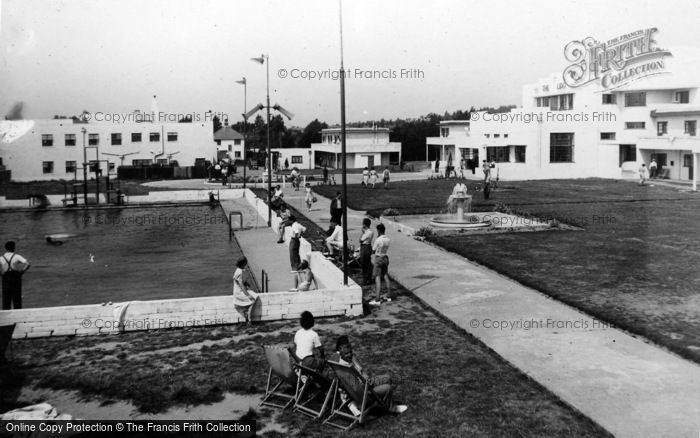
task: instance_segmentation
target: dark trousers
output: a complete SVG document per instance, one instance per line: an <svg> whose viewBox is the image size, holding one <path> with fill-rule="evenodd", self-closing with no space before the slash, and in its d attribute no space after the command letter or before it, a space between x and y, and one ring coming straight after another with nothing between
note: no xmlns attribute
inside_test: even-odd
<svg viewBox="0 0 700 438"><path fill-rule="evenodd" d="M364 244L360 246L360 257L359 259L362 270L362 274L363 278L365 284L370 284L372 279L371 246L372 245Z"/></svg>
<svg viewBox="0 0 700 438"><path fill-rule="evenodd" d="M342 221L342 213L343 213L342 209L333 209L331 213L331 219L335 219L335 222L339 225L341 225Z"/></svg>
<svg viewBox="0 0 700 438"><path fill-rule="evenodd" d="M301 263L299 252L300 245L300 241L299 237L292 237L290 241L289 250L291 269L297 271Z"/></svg>
<svg viewBox="0 0 700 438"><path fill-rule="evenodd" d="M13 271L7 272L2 276L2 310L18 309L22 309L22 288L21 275Z"/></svg>
<svg viewBox="0 0 700 438"><path fill-rule="evenodd" d="M484 199L488 200L489 198L491 188L491 184L492 183L488 182L484 184Z"/></svg>

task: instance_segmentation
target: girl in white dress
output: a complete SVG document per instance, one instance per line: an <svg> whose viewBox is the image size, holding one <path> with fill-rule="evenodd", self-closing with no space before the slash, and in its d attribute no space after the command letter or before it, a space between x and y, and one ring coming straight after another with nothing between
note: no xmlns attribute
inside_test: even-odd
<svg viewBox="0 0 700 438"><path fill-rule="evenodd" d="M251 325L251 316L252 310L258 298L258 294L248 288L248 283L244 277L244 270L247 266L247 257L241 257L237 262L237 268L234 273L233 278L233 292L234 306L239 313L244 317L247 325Z"/></svg>
<svg viewBox="0 0 700 438"><path fill-rule="evenodd" d="M375 188L375 185L377 181L377 173L373 166L369 173L369 183L371 186L371 188Z"/></svg>
<svg viewBox="0 0 700 438"><path fill-rule="evenodd" d="M310 183L306 183L305 188L305 197L304 199L308 209L308 211L311 211L311 207L313 203L313 196Z"/></svg>

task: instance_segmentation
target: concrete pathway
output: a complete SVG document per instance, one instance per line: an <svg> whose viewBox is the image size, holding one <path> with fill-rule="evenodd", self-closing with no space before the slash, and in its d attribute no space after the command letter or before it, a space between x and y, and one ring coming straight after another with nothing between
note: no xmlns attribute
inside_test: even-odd
<svg viewBox="0 0 700 438"><path fill-rule="evenodd" d="M504 358L618 437L700 437L700 366L619 330L611 328L589 316L486 268L426 243L417 241L391 227L387 233L391 239L389 272L392 278L442 314L478 338ZM311 212L301 209L324 229L328 226L330 200L317 194L318 201ZM354 243L359 239L362 212L348 211L349 240ZM304 193L286 190L285 199L297 207Z"/></svg>

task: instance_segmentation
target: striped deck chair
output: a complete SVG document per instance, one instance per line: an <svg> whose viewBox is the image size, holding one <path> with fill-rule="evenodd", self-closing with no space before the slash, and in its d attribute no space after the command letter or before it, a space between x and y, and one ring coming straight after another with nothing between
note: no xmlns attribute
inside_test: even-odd
<svg viewBox="0 0 700 438"><path fill-rule="evenodd" d="M267 406L285 409L291 406L295 403L299 381L298 375L294 372L293 365L293 361L287 346L280 346L262 345L268 363L270 366L265 394L261 402L260 406Z"/></svg>
<svg viewBox="0 0 700 438"><path fill-rule="evenodd" d="M337 383L332 402L330 414L324 423L347 431L357 424L364 424L370 412L374 410L388 412L389 404L375 394L368 382L356 369L336 362L328 361L327 364L335 371ZM360 414L353 413L349 406L352 401L358 409Z"/></svg>

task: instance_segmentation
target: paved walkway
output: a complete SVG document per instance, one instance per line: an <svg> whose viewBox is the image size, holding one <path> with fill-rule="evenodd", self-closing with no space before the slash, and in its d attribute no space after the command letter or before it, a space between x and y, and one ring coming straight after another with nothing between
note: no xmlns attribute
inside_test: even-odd
<svg viewBox="0 0 700 438"><path fill-rule="evenodd" d="M454 254L404 235L396 229L388 229L388 235L392 239L390 253L390 276L442 314L478 338L504 358L618 437L698 437L700 433L700 366L619 330L611 328L589 316L499 274ZM330 200L317 195L318 201L311 212L300 209L323 228L328 226ZM363 213L349 210L348 214L349 240L354 243L358 240ZM303 193L286 190L284 199L296 206L300 206Z"/></svg>

